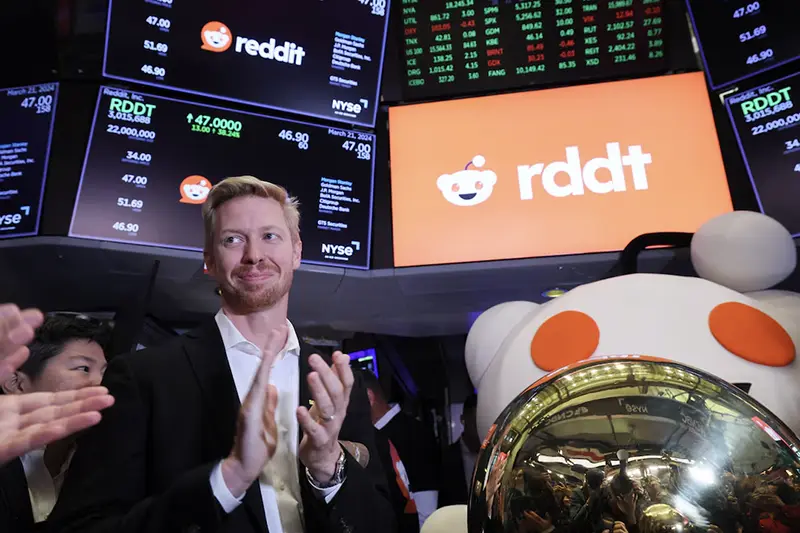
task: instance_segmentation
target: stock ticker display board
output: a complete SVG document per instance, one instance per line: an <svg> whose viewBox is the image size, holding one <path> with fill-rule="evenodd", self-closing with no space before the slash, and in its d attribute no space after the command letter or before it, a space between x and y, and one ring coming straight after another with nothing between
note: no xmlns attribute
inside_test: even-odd
<svg viewBox="0 0 800 533"><path fill-rule="evenodd" d="M303 256L305 262L345 267L368 268L369 260L375 135L243 112L103 86L100 91L69 236L201 251L204 242L201 209L213 185L227 176L254 175L281 185L301 201Z"/></svg>
<svg viewBox="0 0 800 533"><path fill-rule="evenodd" d="M491 91L544 83L567 83L583 79L604 78L663 71L667 70L663 0L395 0L401 2L405 69L405 93L408 100Z"/></svg>
<svg viewBox="0 0 800 533"><path fill-rule="evenodd" d="M800 2L793 0L686 0L712 88L717 89L756 75L800 57L800 29L797 24L800 19Z"/></svg>
<svg viewBox="0 0 800 533"><path fill-rule="evenodd" d="M795 237L800 236L800 208L797 203L800 196L800 105L794 108L794 96L800 95L800 74L796 74L753 89L736 94L726 100L726 106L731 119L744 160L762 212L781 222Z"/></svg>
<svg viewBox="0 0 800 533"><path fill-rule="evenodd" d="M37 235L43 194L57 101L58 83L44 84L4 89L0 89L0 238Z"/></svg>
<svg viewBox="0 0 800 533"><path fill-rule="evenodd" d="M389 0L296 0L277 2L256 2L242 0L110 0L104 67L105 76L316 117L371 127L375 120L389 11Z"/></svg>

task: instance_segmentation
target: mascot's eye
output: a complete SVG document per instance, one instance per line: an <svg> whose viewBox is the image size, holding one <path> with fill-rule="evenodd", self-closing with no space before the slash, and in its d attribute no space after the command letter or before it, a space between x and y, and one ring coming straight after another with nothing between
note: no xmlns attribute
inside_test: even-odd
<svg viewBox="0 0 800 533"><path fill-rule="evenodd" d="M479 181L475 183L475 188L476 190L480 190L484 187L483 186L482 182Z"/></svg>
<svg viewBox="0 0 800 533"><path fill-rule="evenodd" d="M765 366L782 367L791 364L795 359L796 347L793 340L780 323L759 309L739 302L726 302L715 307L709 315L708 324L714 338L728 351L745 360Z"/></svg>
<svg viewBox="0 0 800 533"><path fill-rule="evenodd" d="M459 192L460 188L460 186L456 183L454 183L451 187L452 192L456 192L455 193Z"/></svg>

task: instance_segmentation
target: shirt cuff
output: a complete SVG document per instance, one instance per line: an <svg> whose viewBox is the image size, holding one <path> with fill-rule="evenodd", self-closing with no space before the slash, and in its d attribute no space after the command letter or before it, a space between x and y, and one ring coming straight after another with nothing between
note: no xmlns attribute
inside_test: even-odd
<svg viewBox="0 0 800 533"><path fill-rule="evenodd" d="M213 495L222 507L226 514L230 513L240 505L244 496L237 498L230 492L224 480L221 469L222 462L219 462L212 471L210 478L210 483Z"/></svg>
<svg viewBox="0 0 800 533"><path fill-rule="evenodd" d="M304 468L307 481L312 491L317 498L324 500L327 505L332 500L338 492L346 479L346 475L341 483L325 488L319 486L314 482L313 477L308 469L309 468Z"/></svg>
<svg viewBox="0 0 800 533"><path fill-rule="evenodd" d="M326 504L331 502L341 488L343 483L338 484L331 487L325 488L321 488L315 487L309 483L314 494L319 498L324 500Z"/></svg>

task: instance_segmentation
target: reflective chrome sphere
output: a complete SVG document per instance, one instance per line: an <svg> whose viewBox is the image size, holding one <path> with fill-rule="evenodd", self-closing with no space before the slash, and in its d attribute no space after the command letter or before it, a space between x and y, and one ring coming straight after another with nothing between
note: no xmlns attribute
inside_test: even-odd
<svg viewBox="0 0 800 533"><path fill-rule="evenodd" d="M697 532L734 533L800 531L800 441L786 426L741 390L706 373L672 362L641 356L590 359L549 375L518 396L501 414L487 436L477 461L469 507L469 533L508 533L680 533Z"/></svg>

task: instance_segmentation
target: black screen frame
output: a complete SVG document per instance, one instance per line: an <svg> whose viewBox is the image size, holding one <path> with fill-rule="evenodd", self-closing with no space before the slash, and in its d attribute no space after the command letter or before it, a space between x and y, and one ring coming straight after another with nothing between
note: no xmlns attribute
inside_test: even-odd
<svg viewBox="0 0 800 533"><path fill-rule="evenodd" d="M314 114L295 109L288 109L252 101L235 98L217 94L212 94L162 83L156 83L130 78L109 73L107 64L109 43L111 30L111 18L114 0L108 0L108 5L104 36L101 72L104 79L145 86L184 94L192 98L200 97L221 100L236 105L252 106L271 112L294 114L316 120L329 121L350 127L374 128L376 124L378 111L381 101L382 84L390 24L391 24L392 0L386 0L386 10L380 59L376 82L376 91L370 120L362 122Z"/></svg>

